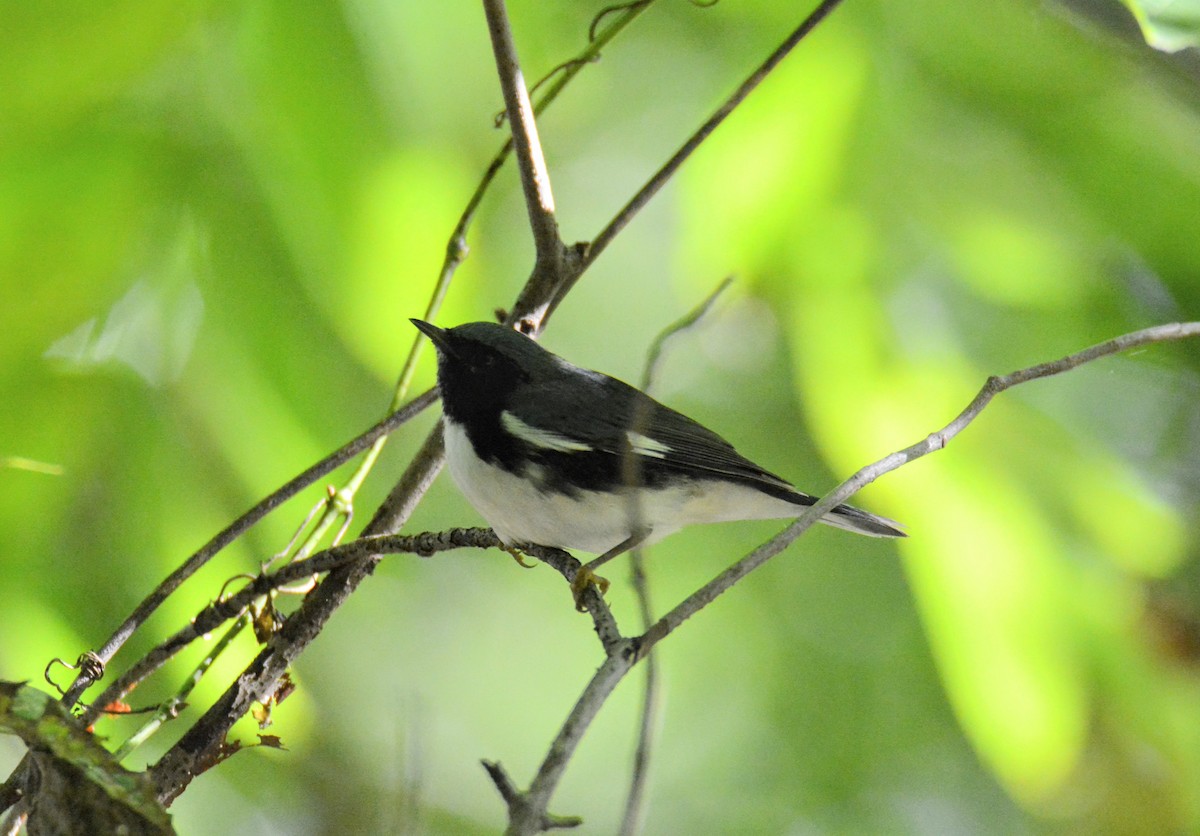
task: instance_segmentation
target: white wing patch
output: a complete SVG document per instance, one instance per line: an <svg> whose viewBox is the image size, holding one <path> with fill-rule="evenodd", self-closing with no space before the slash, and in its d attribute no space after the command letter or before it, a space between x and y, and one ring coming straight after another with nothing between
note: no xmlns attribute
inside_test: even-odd
<svg viewBox="0 0 1200 836"><path fill-rule="evenodd" d="M570 438L564 435L529 425L510 412L504 410L500 417L503 428L516 437L536 448L557 452L587 452L593 449L590 445Z"/></svg>
<svg viewBox="0 0 1200 836"><path fill-rule="evenodd" d="M663 459L671 452L671 447L655 439L628 429L626 435L631 448L634 453L644 456Z"/></svg>

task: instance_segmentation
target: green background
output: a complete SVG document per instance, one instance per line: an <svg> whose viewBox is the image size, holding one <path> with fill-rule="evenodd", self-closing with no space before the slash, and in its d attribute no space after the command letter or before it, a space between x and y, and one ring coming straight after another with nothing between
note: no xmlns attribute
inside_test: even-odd
<svg viewBox="0 0 1200 836"><path fill-rule="evenodd" d="M481 9L475 3L119 1L5 8L0 74L0 576L0 678L38 680L47 660L96 646L171 568L246 507L380 417L423 312L454 221L503 135L491 123L501 104ZM650 340L730 273L738 282L704 324L672 344L656 393L813 492L950 421L989 375L1036 364L1139 327L1200 316L1200 73L1195 53L1157 54L1116 7L1097 17L1038 2L851 0L797 50L600 259L552 320L543 343L579 363L636 381ZM1200 830L1200 523L1200 344L1143 349L1005 394L947 450L887 476L855 501L906 523L912 537L899 545L815 530L661 645L663 696L646 813L646 833L1144 833ZM286 751L251 749L197 780L172 809L181 833L495 832L504 810L477 760L498 759L524 784L601 656L589 623L548 568L522 572L502 552L388 558L296 666L297 692L274 715ZM661 0L587 68L540 122L565 239L589 240L701 120L799 21L794 3ZM515 172L507 168L482 209L440 323L485 319L514 300L533 255ZM641 693L637 675L620 687L573 761L551 810L585 816L585 832L614 832L620 817ZM168 603L116 661L124 664L192 616L230 578L282 548L324 487L318 484L241 540ZM758 522L688 530L654 547L647 566L661 612L781 526ZM512 4L515 37L531 79L580 51L599 3ZM255 651L248 635L197 690L183 718L126 762L139 769L194 720ZM359 499L358 525L371 514L434 419L430 413L395 438ZM442 476L409 530L479 523ZM190 653L131 698L139 706L167 693L199 657ZM620 561L608 599L629 630L636 610ZM3 771L20 758L15 738L0 738ZM97 729L116 744L133 726L123 720ZM433 382L426 356L416 386Z"/></svg>

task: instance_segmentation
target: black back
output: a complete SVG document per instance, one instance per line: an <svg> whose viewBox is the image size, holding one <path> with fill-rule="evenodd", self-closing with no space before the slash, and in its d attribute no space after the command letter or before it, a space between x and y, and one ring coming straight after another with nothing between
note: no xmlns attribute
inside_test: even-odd
<svg viewBox="0 0 1200 836"><path fill-rule="evenodd" d="M779 498L807 506L815 500L742 456L724 438L618 379L572 365L518 332L493 323L469 323L443 332L439 347L439 382L447 418L464 427L478 456L513 473L539 473L543 488L573 495L581 490L611 490L626 484L659 487L681 478L715 478L749 485ZM507 411L526 425L591 448L587 450L554 450L527 442L506 431L500 418ZM659 455L634 455L628 431L652 440L649 448Z"/></svg>

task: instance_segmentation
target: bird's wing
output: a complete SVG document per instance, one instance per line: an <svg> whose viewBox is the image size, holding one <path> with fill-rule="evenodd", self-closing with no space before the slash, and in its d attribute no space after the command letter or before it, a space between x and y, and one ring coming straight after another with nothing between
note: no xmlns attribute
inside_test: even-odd
<svg viewBox="0 0 1200 836"><path fill-rule="evenodd" d="M617 485L625 481L627 456L636 454L642 483L653 486L671 473L723 479L752 486L768 494L800 506L811 505L817 500L739 454L725 439L686 416L667 407L621 381L590 371L583 377L539 383L523 389L523 399L508 416L509 430L556 462L557 471L571 476L572 484ZM825 522L871 536L905 537L903 529L895 522L848 505L839 505L823 518Z"/></svg>
<svg viewBox="0 0 1200 836"><path fill-rule="evenodd" d="M530 400L516 410L531 441L556 452L592 452L611 457L613 470L618 473L625 456L637 454L644 473L659 469L749 483L774 494L799 498L791 484L741 456L731 444L714 432L625 383L599 373L588 373L587 379L552 380L526 387L523 395Z"/></svg>
<svg viewBox="0 0 1200 836"><path fill-rule="evenodd" d="M699 473L707 473L737 480L749 481L764 487L782 488L790 492L794 489L788 482L744 457L721 436L682 414L656 403L657 408L645 434L654 441L665 446L670 451L666 456L667 463L681 469Z"/></svg>

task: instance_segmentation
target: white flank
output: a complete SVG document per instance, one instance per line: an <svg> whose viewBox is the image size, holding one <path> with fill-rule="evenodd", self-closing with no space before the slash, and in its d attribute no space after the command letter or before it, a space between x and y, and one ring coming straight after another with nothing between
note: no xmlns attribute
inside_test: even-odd
<svg viewBox="0 0 1200 836"><path fill-rule="evenodd" d="M672 450L669 446L657 440L629 429L626 434L633 452L640 455L662 459Z"/></svg>
<svg viewBox="0 0 1200 836"><path fill-rule="evenodd" d="M635 522L652 530L647 546L686 525L747 519L793 518L804 509L738 484L716 481L700 485L693 482L666 489L639 491L639 507L630 507L630 495L585 491L573 496L539 489L534 480L538 474L515 475L479 459L461 426L448 421L444 427L448 470L464 496L507 544L534 543L601 554L627 538ZM579 444L560 436L560 443ZM516 434L506 419L505 426Z"/></svg>
<svg viewBox="0 0 1200 836"><path fill-rule="evenodd" d="M534 427L526 423L510 412L503 411L500 418L502 426L513 435L525 442L535 447L556 452L587 452L592 450L591 446L555 432Z"/></svg>

